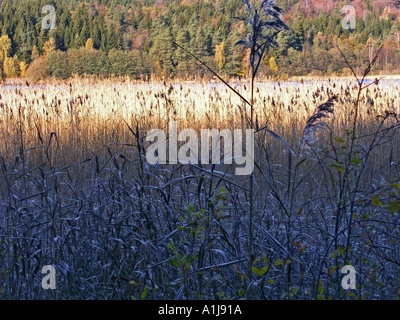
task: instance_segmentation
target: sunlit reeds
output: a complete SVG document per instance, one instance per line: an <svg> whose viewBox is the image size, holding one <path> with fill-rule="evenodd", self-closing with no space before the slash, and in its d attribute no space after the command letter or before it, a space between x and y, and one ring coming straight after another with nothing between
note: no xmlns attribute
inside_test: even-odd
<svg viewBox="0 0 400 320"><path fill-rule="evenodd" d="M131 124L140 121L144 129L165 127L167 118L177 120L181 128L237 128L242 126L243 110L247 107L237 96L228 89L219 84L202 83L196 84L177 83L169 85L159 84L114 83L109 81L94 82L73 80L69 83L27 87L19 86L2 88L0 102L1 138L3 142L0 148L3 157L14 157L19 150L21 133L19 131L21 121L26 148L36 147L38 142L38 132L45 140L52 132L57 136L59 148L67 148L69 156L80 153L88 155L93 151L99 151L110 143L129 143L132 137L123 120ZM338 135L351 125L351 100L355 95L356 85L351 81L327 83L309 81L303 84L297 83L261 83L256 86L255 105L255 116L259 127L266 126L288 140L298 142L300 133L317 106L334 96L339 96L334 117L328 124ZM382 115L387 111L399 114L398 82L390 82L371 86L363 92L360 105L361 134L377 124L377 116ZM247 83L231 84L241 93L248 96L250 88Z"/></svg>

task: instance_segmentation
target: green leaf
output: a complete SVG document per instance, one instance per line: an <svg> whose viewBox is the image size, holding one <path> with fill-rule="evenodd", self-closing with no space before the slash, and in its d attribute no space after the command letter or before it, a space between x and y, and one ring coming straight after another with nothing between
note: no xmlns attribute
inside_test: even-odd
<svg viewBox="0 0 400 320"><path fill-rule="evenodd" d="M279 259L275 261L274 266L278 266L282 264L283 262L283 260Z"/></svg>
<svg viewBox="0 0 400 320"><path fill-rule="evenodd" d="M331 268L330 269L328 272L329 276L330 275L337 269L339 268L336 266L334 266Z"/></svg>
<svg viewBox="0 0 400 320"><path fill-rule="evenodd" d="M148 289L144 289L144 290L141 295L141 300L144 300L146 297L148 293Z"/></svg>
<svg viewBox="0 0 400 320"><path fill-rule="evenodd" d="M325 290L323 281L320 279L319 279L317 288L318 294L318 296L321 296L323 301L324 300L326 299L321 295L323 294ZM320 299L317 297L318 300L322 300Z"/></svg>
<svg viewBox="0 0 400 320"><path fill-rule="evenodd" d="M334 139L338 142L341 143L343 143L345 142L345 140L337 136L336 135Z"/></svg>
<svg viewBox="0 0 400 320"><path fill-rule="evenodd" d="M400 202L398 201L389 201L389 204L386 206L385 206L388 211L393 214L400 211Z"/></svg>
<svg viewBox="0 0 400 320"><path fill-rule="evenodd" d="M174 248L174 246L172 242L170 242L167 244L167 248L171 250L175 249Z"/></svg>
<svg viewBox="0 0 400 320"><path fill-rule="evenodd" d="M380 200L378 196L375 195L371 197L372 203L374 205L381 207L383 206L383 204Z"/></svg>
<svg viewBox="0 0 400 320"><path fill-rule="evenodd" d="M262 275L260 269L257 268L253 266L252 265L251 270L257 275Z"/></svg>
<svg viewBox="0 0 400 320"><path fill-rule="evenodd" d="M264 266L263 268L259 269L253 266L251 268L254 273L259 276L262 276L268 271L269 267L268 265Z"/></svg>
<svg viewBox="0 0 400 320"><path fill-rule="evenodd" d="M330 168L333 168L339 171L340 172L344 173L345 171L343 166L338 164L332 164L331 163Z"/></svg>
<svg viewBox="0 0 400 320"><path fill-rule="evenodd" d="M336 250L332 252L330 256L332 258L337 258L339 256L340 252L340 250Z"/></svg>
<svg viewBox="0 0 400 320"><path fill-rule="evenodd" d="M356 164L360 164L364 161L360 158L355 158L351 160L351 163Z"/></svg>
<svg viewBox="0 0 400 320"><path fill-rule="evenodd" d="M178 258L176 257L172 257L174 258L170 258L169 261L172 266L176 267L180 267L181 264Z"/></svg>

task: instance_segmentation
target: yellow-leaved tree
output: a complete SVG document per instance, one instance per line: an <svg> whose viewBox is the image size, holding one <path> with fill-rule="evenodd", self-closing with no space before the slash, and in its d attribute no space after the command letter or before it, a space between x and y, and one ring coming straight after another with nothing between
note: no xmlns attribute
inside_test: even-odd
<svg viewBox="0 0 400 320"><path fill-rule="evenodd" d="M22 77L26 77L26 74L28 66L26 62L25 61L22 61L20 62L19 63L20 76Z"/></svg>
<svg viewBox="0 0 400 320"><path fill-rule="evenodd" d="M38 50L36 46L37 45L34 45L32 50L31 59L33 61L37 59L37 57L38 59L40 55Z"/></svg>
<svg viewBox="0 0 400 320"><path fill-rule="evenodd" d="M268 63L269 61L269 64L270 70L273 75L276 75L278 71L278 66L274 57L270 57Z"/></svg>
<svg viewBox="0 0 400 320"><path fill-rule="evenodd" d="M6 57L3 64L4 73L7 78L10 78L17 77L19 73L19 62L16 56L12 57Z"/></svg>
<svg viewBox="0 0 400 320"><path fill-rule="evenodd" d="M91 38L87 39L85 46L85 48L89 51L93 51L94 49L94 47L93 42Z"/></svg>
<svg viewBox="0 0 400 320"><path fill-rule="evenodd" d="M6 58L8 58L11 52L11 42L10 38L6 35L0 37L0 79L4 79L3 78L5 75L4 69L4 65Z"/></svg>
<svg viewBox="0 0 400 320"><path fill-rule="evenodd" d="M54 38L52 37L50 37L50 39L44 43L43 48L44 51L46 56L50 54L52 52L56 50L56 43Z"/></svg>
<svg viewBox="0 0 400 320"><path fill-rule="evenodd" d="M216 45L215 54L214 60L219 71L219 73L222 69L226 61L225 54L225 43L222 41L218 46L218 44Z"/></svg>

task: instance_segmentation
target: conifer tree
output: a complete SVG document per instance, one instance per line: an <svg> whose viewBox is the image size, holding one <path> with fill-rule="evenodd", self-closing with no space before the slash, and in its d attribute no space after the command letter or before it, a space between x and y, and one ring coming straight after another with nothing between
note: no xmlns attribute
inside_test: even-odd
<svg viewBox="0 0 400 320"><path fill-rule="evenodd" d="M187 52L182 49L178 47L176 51L176 57L178 66L178 70L180 74L181 75L185 75L189 73L191 69L192 63L192 58ZM181 45L181 46L185 48L189 48L190 42L190 34L188 30L184 29L180 29L177 35L177 43Z"/></svg>
<svg viewBox="0 0 400 320"><path fill-rule="evenodd" d="M175 75L175 68L176 64L175 59L175 51L176 49L173 43L174 40L172 35L172 31L170 27L165 26L164 30L160 32L155 41L153 46L152 53L153 57L158 61L161 69L161 75L167 77Z"/></svg>

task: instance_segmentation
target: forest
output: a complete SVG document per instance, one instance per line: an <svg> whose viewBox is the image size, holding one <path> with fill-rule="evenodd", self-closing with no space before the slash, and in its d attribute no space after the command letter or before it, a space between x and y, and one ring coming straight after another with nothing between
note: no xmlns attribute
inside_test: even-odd
<svg viewBox="0 0 400 320"><path fill-rule="evenodd" d="M0 74L1 78L27 77L35 81L50 77L66 79L74 75L119 76L128 76L135 79L166 78L192 79L213 76L205 69L196 63L187 51L197 56L214 70L228 77L242 77L248 74L248 52L235 45L246 32L245 26L237 19L244 11L241 0L196 1L180 0L113 0L107 1L7 0L0 2L0 21L1 39ZM299 76L350 75L351 71L341 57L338 47L343 51L354 68L358 69L371 59L379 46L383 46L382 53L375 65L374 72L389 74L398 72L400 68L400 22L398 18L399 11L397 1L359 1L281 0L277 2L284 9L284 21L291 28L276 35L280 48L271 48L264 57L259 76L281 78ZM348 3L356 8L356 26L354 30L341 27L345 14L340 11ZM56 15L56 28L47 30L41 27L46 14L41 11L45 5L54 6ZM179 43L186 51L174 44Z"/></svg>

